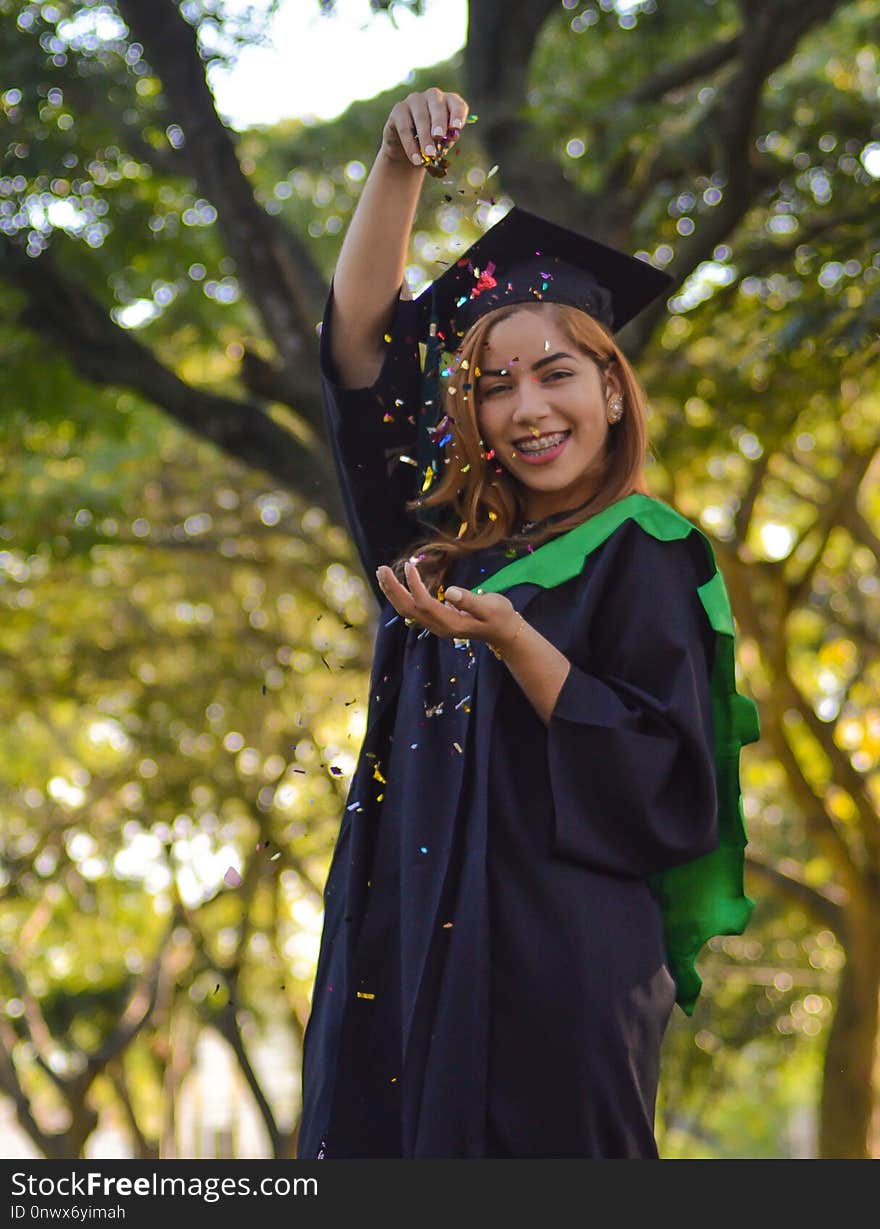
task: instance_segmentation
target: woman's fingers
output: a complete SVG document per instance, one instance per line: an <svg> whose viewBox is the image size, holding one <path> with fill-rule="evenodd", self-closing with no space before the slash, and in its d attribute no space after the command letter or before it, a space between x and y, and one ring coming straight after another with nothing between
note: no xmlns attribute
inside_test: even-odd
<svg viewBox="0 0 880 1229"><path fill-rule="evenodd" d="M407 101L412 118L411 135L416 145L415 153L421 164L423 153L430 157L434 157L436 152L431 134L432 120L427 93L414 93L408 96Z"/></svg>
<svg viewBox="0 0 880 1229"><path fill-rule="evenodd" d="M459 133L467 121L469 110L467 102L459 95L449 91L446 95L446 103L448 114L448 123L449 129Z"/></svg>
<svg viewBox="0 0 880 1229"><path fill-rule="evenodd" d="M391 110L383 138L396 158L404 158L421 167L425 157L434 158L457 139L468 115L468 103L457 94L432 87L425 91L413 92Z"/></svg>
<svg viewBox="0 0 880 1229"><path fill-rule="evenodd" d="M456 609L445 603L440 603L438 599L432 596L425 585L421 577L417 566L408 560L404 566L408 585L413 596L417 603L429 607L435 604L442 606L443 610ZM462 611L456 611L456 615L462 615Z"/></svg>

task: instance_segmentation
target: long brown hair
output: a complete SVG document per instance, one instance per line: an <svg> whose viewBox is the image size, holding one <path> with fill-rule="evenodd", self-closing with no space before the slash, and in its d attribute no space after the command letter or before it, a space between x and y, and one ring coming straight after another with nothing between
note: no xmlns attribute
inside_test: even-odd
<svg viewBox="0 0 880 1229"><path fill-rule="evenodd" d="M613 503L635 492L649 494L643 470L647 448L646 396L627 359L603 325L583 311L565 304L525 302L505 305L479 318L464 336L450 366L444 372L441 430L452 435L444 446L442 471L427 493L406 502L409 514L421 508L448 507L450 521L460 521L457 534L437 526L390 565L398 579L405 584L403 565L407 559L416 557L423 582L435 597L456 558L507 541L513 546L539 545L589 519ZM584 505L558 520L524 535L514 532L524 519L523 487L491 450L485 452L477 420L476 377L491 326L517 310L539 311L552 307L557 325L571 343L595 362L603 373L615 368L622 387L623 417L610 427L595 493Z"/></svg>

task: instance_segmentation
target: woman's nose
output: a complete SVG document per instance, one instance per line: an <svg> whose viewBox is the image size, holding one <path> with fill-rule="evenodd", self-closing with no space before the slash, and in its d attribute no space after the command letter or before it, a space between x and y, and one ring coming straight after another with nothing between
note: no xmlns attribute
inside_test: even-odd
<svg viewBox="0 0 880 1229"><path fill-rule="evenodd" d="M544 391L538 383L529 378L520 382L517 387L514 394L514 405L512 413L512 418L515 423L539 418L546 413L546 399Z"/></svg>

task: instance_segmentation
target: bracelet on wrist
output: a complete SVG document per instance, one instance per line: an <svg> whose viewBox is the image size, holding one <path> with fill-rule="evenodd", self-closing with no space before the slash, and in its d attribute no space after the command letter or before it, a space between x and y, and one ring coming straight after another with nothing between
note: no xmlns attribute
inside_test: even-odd
<svg viewBox="0 0 880 1229"><path fill-rule="evenodd" d="M520 622L515 633L510 642L511 646L513 644L525 624L525 620L520 612L517 612L519 616ZM504 660L501 652L491 643L487 641L488 646L497 659Z"/></svg>

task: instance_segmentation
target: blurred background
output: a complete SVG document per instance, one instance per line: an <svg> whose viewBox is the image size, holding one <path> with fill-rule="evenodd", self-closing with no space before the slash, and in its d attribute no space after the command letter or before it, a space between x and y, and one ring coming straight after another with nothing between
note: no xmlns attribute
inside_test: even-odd
<svg viewBox="0 0 880 1229"><path fill-rule="evenodd" d="M650 394L651 487L711 536L738 620L739 688L758 702L764 736L741 757L753 920L744 936L712 940L700 962L705 987L692 1019L675 1010L666 1040L656 1128L661 1157L880 1157L877 1044L880 977L880 628L878 442L880 426L880 2L876 0L349 0L119 0L103 3L0 1L0 1153L5 1157L288 1157L296 1152L300 1051L320 935L323 883L364 728L376 608L349 539L321 423L316 332L340 243L394 101L434 84L463 93L474 113L445 181L426 178L406 278L415 294L515 202L643 257L675 275L674 295L619 336Z"/></svg>

